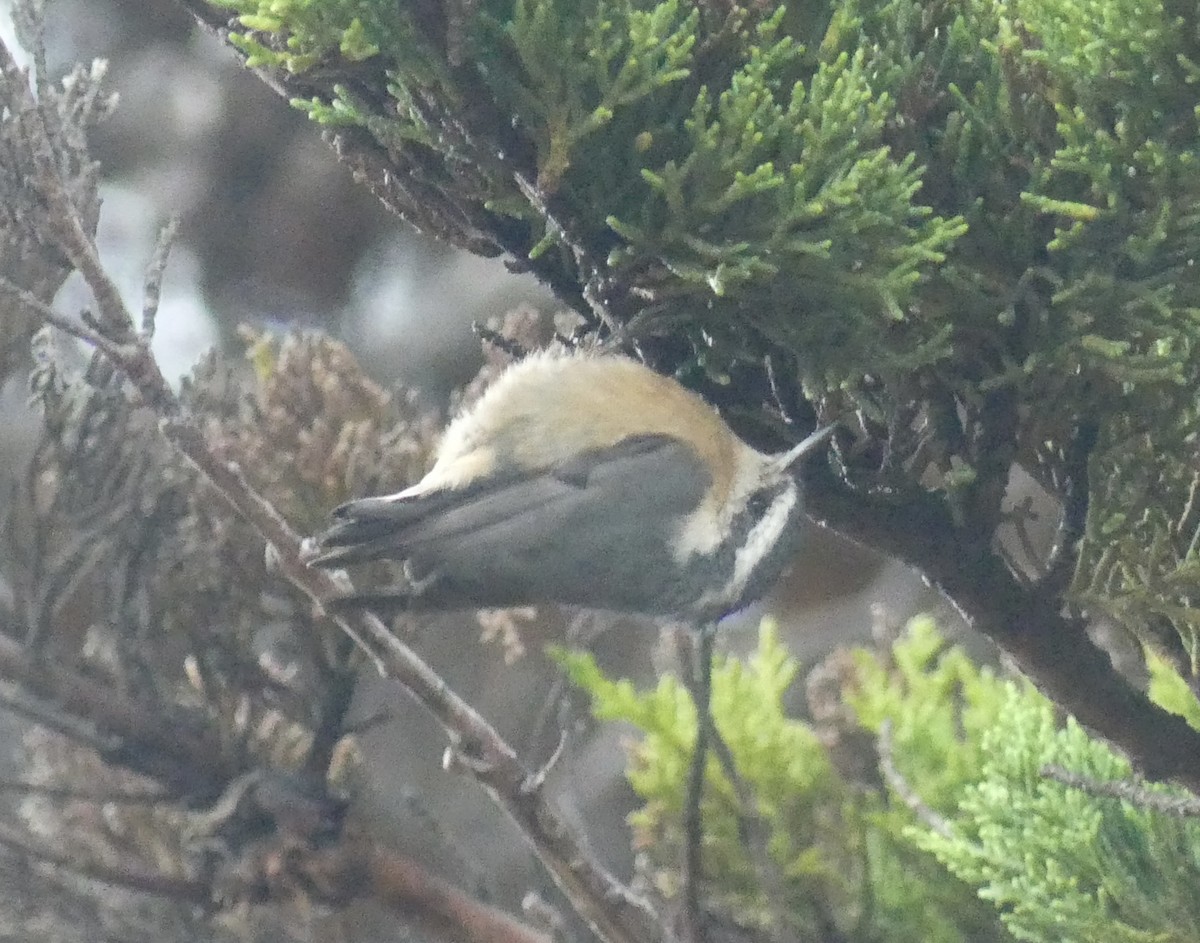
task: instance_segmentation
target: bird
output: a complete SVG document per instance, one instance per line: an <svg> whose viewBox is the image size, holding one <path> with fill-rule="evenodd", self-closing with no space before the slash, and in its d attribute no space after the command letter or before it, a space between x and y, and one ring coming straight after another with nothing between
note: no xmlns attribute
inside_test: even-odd
<svg viewBox="0 0 1200 943"><path fill-rule="evenodd" d="M802 487L795 469L828 439L834 426L819 429L785 454L765 454L742 442L710 404L675 380L621 354L559 349L533 352L505 369L476 402L451 421L440 440L431 469L419 482L394 494L351 500L332 511L333 523L318 539L313 565L329 568L383 559L403 562L405 579L381 589L344 593L328 601L333 611L359 606L390 614L555 604L713 624L764 596L790 562L806 528Z"/></svg>

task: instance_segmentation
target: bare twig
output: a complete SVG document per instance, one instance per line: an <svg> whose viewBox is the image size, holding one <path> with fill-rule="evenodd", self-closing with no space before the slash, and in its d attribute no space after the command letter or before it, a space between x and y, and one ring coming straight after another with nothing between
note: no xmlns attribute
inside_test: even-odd
<svg viewBox="0 0 1200 943"><path fill-rule="evenodd" d="M532 790L537 790L543 787L548 777L561 758L565 751L568 741L567 731L563 730L556 746L551 755L542 766L529 775L525 788Z"/></svg>
<svg viewBox="0 0 1200 943"><path fill-rule="evenodd" d="M138 805L160 805L178 802L177 797L158 789L149 791L83 789L12 780L0 780L0 793L33 795L49 799L68 801L76 801L99 804Z"/></svg>
<svg viewBox="0 0 1200 943"><path fill-rule="evenodd" d="M166 875L157 870L142 870L130 865L116 866L80 860L77 854L63 852L43 846L0 821L0 845L34 860L105 884L199 905L211 904L210 888L206 882Z"/></svg>
<svg viewBox="0 0 1200 943"><path fill-rule="evenodd" d="M342 737L361 736L396 719L396 715L389 708L379 708L361 719L344 725L342 729Z"/></svg>
<svg viewBox="0 0 1200 943"><path fill-rule="evenodd" d="M114 358L121 353L119 346L103 335L86 324L68 318L38 299L33 293L27 291L0 275L0 293L6 294L47 323L66 334L86 343Z"/></svg>
<svg viewBox="0 0 1200 943"><path fill-rule="evenodd" d="M1119 781L1105 781L1072 772L1057 764L1048 764L1041 768L1040 775L1072 788L1078 789L1092 796L1122 800L1138 808L1176 817L1191 818L1200 816L1200 797L1192 796L1168 795L1150 790L1145 783L1137 780Z"/></svg>
<svg viewBox="0 0 1200 943"><path fill-rule="evenodd" d="M555 943L565 943L567 938L565 934L565 922L561 913L535 891L528 891L521 901L521 908L527 919L544 932Z"/></svg>
<svg viewBox="0 0 1200 943"><path fill-rule="evenodd" d="M660 939L661 929L652 909L601 867L538 789L529 789L529 775L513 750L488 723L374 615L363 613L335 619L337 625L370 651L384 673L404 685L441 724L458 754L468 759L464 765L502 808L509 812L583 918L607 941L635 943ZM96 333L106 340L97 346L127 377L145 401L160 416L160 428L167 440L197 467L234 510L241 514L276 552L280 572L318 604L341 589L330 574L306 566L301 555L301 539L271 505L250 486L237 467L219 458L209 447L203 432L182 408L149 348L134 331L132 318L104 267L55 168L51 147L32 96L26 91L18 106L37 170L36 184L56 225L52 234L59 248L81 274L96 301ZM0 67L9 81L21 76L7 49L0 43Z"/></svg>
<svg viewBox="0 0 1200 943"><path fill-rule="evenodd" d="M568 688L569 680L566 670L560 666L547 690L534 722L525 739L525 748L522 752L526 755L536 755L542 748L543 741L556 717L563 710L565 698L564 694ZM588 648L595 641L619 623L614 616L586 610L580 610L572 615L565 631L566 645L575 648ZM561 743L561 733L556 743Z"/></svg>
<svg viewBox="0 0 1200 943"><path fill-rule="evenodd" d="M180 217L172 216L160 231L151 260L146 269L143 291L143 305L140 336L143 343L149 343L154 335L156 318L160 302L162 282L169 255L180 226Z"/></svg>
<svg viewBox="0 0 1200 943"><path fill-rule="evenodd" d="M702 943L704 936L700 891L703 875L702 853L703 829L701 811L705 770L713 724L711 713L712 656L715 637L715 625L708 623L699 628L696 639L695 658L691 666L694 683L694 698L697 717L697 731L687 783L684 811L684 845L682 867L682 927L685 938L692 943Z"/></svg>
<svg viewBox="0 0 1200 943"><path fill-rule="evenodd" d="M892 731L891 721L885 719L880 729L877 744L880 771L889 787L914 814L919 821L934 832L943 837L951 837L953 833L948 821L925 803L908 782L895 764L891 735Z"/></svg>
<svg viewBox="0 0 1200 943"><path fill-rule="evenodd" d="M769 850L769 826L757 812L755 798L749 785L738 771L731 751L714 721L711 732L712 748L733 788L738 806L736 810L739 838L746 849L770 908L773 923L769 935L775 943L796 943L796 938L788 929L786 895L780 872L771 858Z"/></svg>
<svg viewBox="0 0 1200 943"><path fill-rule="evenodd" d="M440 930L440 937L449 941L465 943L551 943L551 938L518 921L502 911L470 897L458 888L431 874L418 862L376 846L370 858L371 887L378 901L418 920L427 932Z"/></svg>

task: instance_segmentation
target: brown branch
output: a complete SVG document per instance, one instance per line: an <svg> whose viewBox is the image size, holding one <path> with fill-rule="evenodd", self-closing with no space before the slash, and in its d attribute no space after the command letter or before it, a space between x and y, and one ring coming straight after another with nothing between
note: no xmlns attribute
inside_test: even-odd
<svg viewBox="0 0 1200 943"><path fill-rule="evenodd" d="M1048 764L1039 770L1042 776L1096 797L1109 798L1125 801L1138 808L1180 818L1200 818L1200 797L1169 795L1150 791L1144 782L1134 781L1106 781L1072 772L1057 764Z"/></svg>
<svg viewBox="0 0 1200 943"><path fill-rule="evenodd" d="M438 720L471 773L493 799L511 815L574 906L599 936L614 943L645 943L662 938L662 928L650 907L606 871L531 781L515 753L493 728L374 615L363 613L334 620L370 652L385 675L399 681ZM27 146L38 156L36 184L52 218L58 221L52 234L62 252L81 273L98 306L95 327L113 343L100 348L116 367L125 374L147 405L159 414L162 434L201 471L227 502L252 525L273 550L280 572L317 603L343 589L331 574L308 567L301 558L301 539L271 505L249 485L236 466L222 460L209 448L202 430L186 415L146 342L138 339L131 316L106 272L53 163L50 143L31 94L24 85L20 107ZM7 49L0 43L0 65L6 77L21 75Z"/></svg>
<svg viewBox="0 0 1200 943"><path fill-rule="evenodd" d="M419 921L428 932L436 932L446 940L467 943L551 943L551 938L518 921L506 913L476 900L448 882L430 874L416 861L377 846L372 851L370 861L370 888L377 901Z"/></svg>
<svg viewBox="0 0 1200 943"><path fill-rule="evenodd" d="M144 870L128 865L116 866L83 860L76 855L62 852L44 846L0 822L0 845L20 854L80 876L114 886L198 905L206 905L212 903L208 883L183 878L164 875L158 871Z"/></svg>
<svg viewBox="0 0 1200 943"><path fill-rule="evenodd" d="M450 943L553 943L551 938L501 910L473 898L456 885L429 871L423 863L390 850L373 840L361 824L347 827L338 843L319 847L290 838L272 839L249 847L228 863L232 866L216 881L224 896L250 900L278 900L296 896L341 908L365 898L397 912L407 924L419 927L423 935Z"/></svg>
<svg viewBox="0 0 1200 943"><path fill-rule="evenodd" d="M0 676L43 695L69 714L90 719L102 733L111 734L122 742L124 751L141 758L151 755L163 758L175 771L166 779L174 786L185 787L193 794L203 794L217 788L234 773L217 737L210 731L182 724L158 707L133 703L109 686L46 659L32 657L25 648L7 636L0 636Z"/></svg>
<svg viewBox="0 0 1200 943"><path fill-rule="evenodd" d="M958 609L967 622L997 643L1048 698L1070 713L1085 727L1116 745L1149 778L1174 780L1200 793L1200 735L1181 718L1162 709L1130 685L1113 667L1109 657L1088 638L1084 619L1060 613L1061 600L1044 599L1037 586L1023 587L989 546L968 528L956 527L941 502L926 493L898 502L853 492L834 476L827 464L814 462L806 469L808 508L814 518L839 533L900 559L919 570Z"/></svg>

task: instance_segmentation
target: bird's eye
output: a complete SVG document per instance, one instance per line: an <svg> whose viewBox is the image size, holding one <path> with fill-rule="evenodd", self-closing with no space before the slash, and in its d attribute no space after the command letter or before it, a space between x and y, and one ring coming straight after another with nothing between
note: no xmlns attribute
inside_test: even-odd
<svg viewBox="0 0 1200 943"><path fill-rule="evenodd" d="M763 491L757 491L750 496L747 502L746 509L748 514L755 519L763 517L767 512L770 506L771 500L769 495Z"/></svg>

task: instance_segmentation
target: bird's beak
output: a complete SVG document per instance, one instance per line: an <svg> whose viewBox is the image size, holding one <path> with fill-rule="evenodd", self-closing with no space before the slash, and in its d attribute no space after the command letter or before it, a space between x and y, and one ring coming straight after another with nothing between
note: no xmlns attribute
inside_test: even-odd
<svg viewBox="0 0 1200 943"><path fill-rule="evenodd" d="M833 423L816 430L787 452L779 454L775 458L778 470L785 471L790 469L807 458L825 444L837 427L837 423Z"/></svg>

